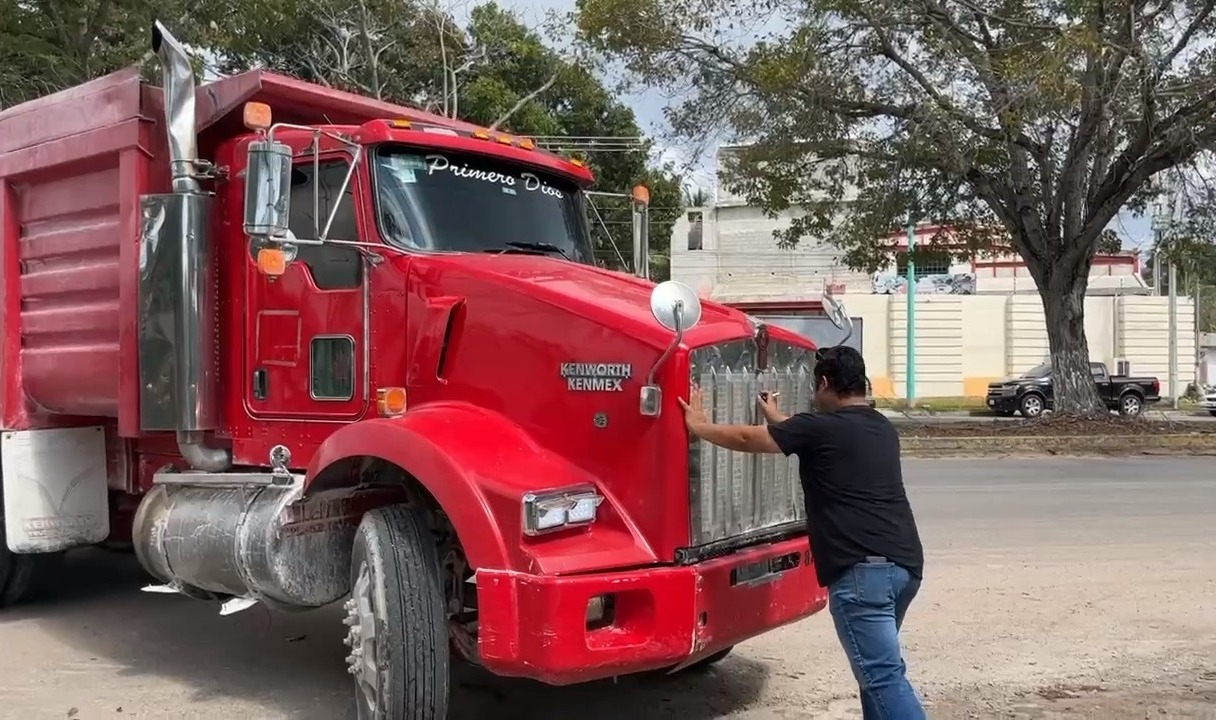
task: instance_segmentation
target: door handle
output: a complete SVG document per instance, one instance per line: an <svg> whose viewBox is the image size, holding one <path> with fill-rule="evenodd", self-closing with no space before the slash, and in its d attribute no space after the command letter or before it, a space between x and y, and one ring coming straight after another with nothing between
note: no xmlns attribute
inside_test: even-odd
<svg viewBox="0 0 1216 720"><path fill-rule="evenodd" d="M253 372L253 395L256 400L263 401L267 399L268 395L268 377L267 370L263 368L259 368Z"/></svg>

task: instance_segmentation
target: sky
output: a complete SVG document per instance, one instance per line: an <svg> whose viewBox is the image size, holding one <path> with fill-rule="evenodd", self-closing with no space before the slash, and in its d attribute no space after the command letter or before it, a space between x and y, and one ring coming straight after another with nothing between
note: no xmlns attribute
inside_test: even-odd
<svg viewBox="0 0 1216 720"><path fill-rule="evenodd" d="M625 97L626 102L633 108L640 128L650 137L658 139L663 137L667 128L663 113L667 100L656 92L641 92ZM675 145L660 147L660 159L673 162L678 166L691 165L690 177L691 183L708 189L714 187L714 165L712 153L708 152L690 161L691 152L686 148ZM1152 244L1151 220L1147 217L1137 217L1124 210L1110 226L1122 237L1124 249L1150 251ZM539 25L549 11L572 12L575 8L575 0L498 0L499 5L513 10L529 25ZM478 0L464 2L453 9L457 19L467 22L468 13Z"/></svg>

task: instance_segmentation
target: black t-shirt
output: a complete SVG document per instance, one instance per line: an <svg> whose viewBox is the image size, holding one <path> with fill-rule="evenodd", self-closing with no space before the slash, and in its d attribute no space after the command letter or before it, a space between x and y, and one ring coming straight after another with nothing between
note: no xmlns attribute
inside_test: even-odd
<svg viewBox="0 0 1216 720"><path fill-rule="evenodd" d="M882 556L908 570L917 579L923 575L923 549L902 480L899 437L893 425L879 412L867 406L847 406L833 413L801 413L769 426L769 431L782 453L799 457L800 478L806 501L810 540L820 584L827 587L851 566L871 556Z"/></svg>

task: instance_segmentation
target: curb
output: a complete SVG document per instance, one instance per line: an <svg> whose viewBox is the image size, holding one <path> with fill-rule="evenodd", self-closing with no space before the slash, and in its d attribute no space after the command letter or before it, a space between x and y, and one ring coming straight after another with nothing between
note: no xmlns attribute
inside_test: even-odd
<svg viewBox="0 0 1216 720"><path fill-rule="evenodd" d="M1184 434L1093 436L989 436L967 437L929 437L901 436L901 449L906 457L977 456L1019 455L1026 456L1123 456L1151 454L1164 455L1216 455L1216 433L1189 433Z"/></svg>

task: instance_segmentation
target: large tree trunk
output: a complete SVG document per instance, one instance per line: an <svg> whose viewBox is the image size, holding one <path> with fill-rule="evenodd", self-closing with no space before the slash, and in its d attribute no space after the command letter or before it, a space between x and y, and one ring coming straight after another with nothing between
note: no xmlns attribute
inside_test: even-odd
<svg viewBox="0 0 1216 720"><path fill-rule="evenodd" d="M1090 357L1084 326L1084 303L1088 281L1088 267L1083 267L1081 272L1071 272L1057 268L1040 287L1040 295L1044 308L1052 368L1054 396L1054 409L1056 413L1092 416L1104 416L1109 412L1099 396L1089 365Z"/></svg>

